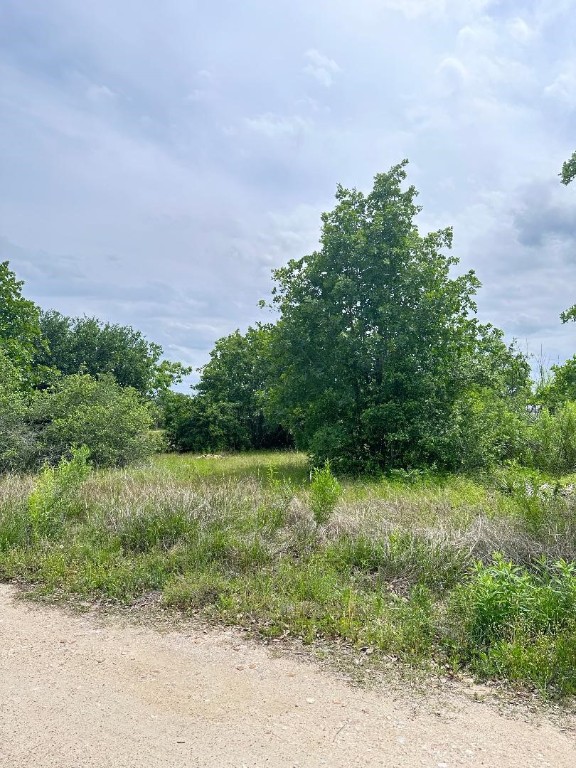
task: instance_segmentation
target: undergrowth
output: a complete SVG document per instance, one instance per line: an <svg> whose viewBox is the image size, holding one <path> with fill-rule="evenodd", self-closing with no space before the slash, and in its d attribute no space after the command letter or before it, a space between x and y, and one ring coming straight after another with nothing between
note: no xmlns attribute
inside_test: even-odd
<svg viewBox="0 0 576 768"><path fill-rule="evenodd" d="M512 465L486 478L443 477L425 473L358 481L336 480L327 464L310 475L299 454L259 454L228 457L161 457L150 466L129 470L89 472L87 455L81 448L55 468L46 468L36 479L5 477L0 483L0 579L31 582L37 592L129 603L150 592L160 592L165 605L231 624L246 626L267 637L299 637L305 642L334 639L415 664L468 669L480 678L504 679L534 687L549 696L576 694L576 504L570 476L561 480L525 473Z"/></svg>

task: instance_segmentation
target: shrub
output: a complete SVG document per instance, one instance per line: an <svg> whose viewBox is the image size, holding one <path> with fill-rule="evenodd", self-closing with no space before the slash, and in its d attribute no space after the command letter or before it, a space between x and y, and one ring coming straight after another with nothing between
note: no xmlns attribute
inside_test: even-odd
<svg viewBox="0 0 576 768"><path fill-rule="evenodd" d="M457 401L452 416L452 420L447 433L447 444L443 450L449 466L454 469L472 470L479 468L489 468L500 462L520 458L525 454L529 420L523 398L504 398L491 389L476 389L468 392Z"/></svg>
<svg viewBox="0 0 576 768"><path fill-rule="evenodd" d="M542 560L535 571L531 572L496 555L490 565L477 564L468 583L458 586L451 596L449 609L452 625L450 640L453 652L471 662L473 667L484 675L497 676L531 682L544 690L552 686L564 694L576 691L576 564L561 561L551 564Z"/></svg>
<svg viewBox="0 0 576 768"><path fill-rule="evenodd" d="M27 407L27 400L23 390L24 384L21 372L8 358L6 354L0 348L0 472L25 470L33 464L35 459L37 450L35 434L26 421Z"/></svg>
<svg viewBox="0 0 576 768"><path fill-rule="evenodd" d="M65 519L73 512L75 503L75 492L89 474L90 468L88 463L89 451L85 445L79 448L72 448L70 459L62 457L57 467L45 465L37 480L36 484L28 499L28 514L33 538L52 538L57 537L61 530Z"/></svg>
<svg viewBox="0 0 576 768"><path fill-rule="evenodd" d="M576 402L567 402L554 413L544 407L533 424L530 436L530 453L529 462L536 468L556 474L570 473L576 469Z"/></svg>
<svg viewBox="0 0 576 768"><path fill-rule="evenodd" d="M52 388L37 393L31 407L30 417L38 431L40 455L51 463L55 463L69 452L74 445L84 444L88 447L92 462L98 466L121 466L148 456L153 453L157 445L157 439L150 431L153 419L151 406L133 388L119 386L110 374L96 379L80 374L61 378Z"/></svg>
<svg viewBox="0 0 576 768"><path fill-rule="evenodd" d="M317 524L322 524L327 522L342 493L341 485L333 475L331 471L329 462L327 460L322 468L315 468L312 473L309 494L311 508Z"/></svg>

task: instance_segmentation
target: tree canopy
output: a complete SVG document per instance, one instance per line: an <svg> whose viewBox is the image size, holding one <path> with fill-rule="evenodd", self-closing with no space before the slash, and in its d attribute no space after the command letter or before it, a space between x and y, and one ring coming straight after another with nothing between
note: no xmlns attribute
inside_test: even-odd
<svg viewBox="0 0 576 768"><path fill-rule="evenodd" d="M272 349L276 367L270 398L278 420L290 429L300 446L308 450L317 462L329 459L346 469L404 466L426 463L450 464L455 404L468 392L478 387L499 387L502 391L521 388L527 384L528 368L522 358L504 345L499 332L476 321L474 295L480 283L473 272L451 278L451 269L458 260L445 254L453 242L450 228L421 235L414 221L419 211L414 187L403 190L406 161L375 177L373 190L367 195L338 186L335 210L322 215L321 249L275 271L274 303L281 314L273 335Z"/></svg>
<svg viewBox="0 0 576 768"><path fill-rule="evenodd" d="M146 339L141 332L130 327L104 322L92 317L69 318L53 310L40 314L40 327L45 343L37 352L36 363L47 369L54 369L64 375L70 375L82 372L94 376L102 374L112 374L119 385L132 387L142 394L150 395L168 388L190 371L180 364L161 360L162 347Z"/></svg>
<svg viewBox="0 0 576 768"><path fill-rule="evenodd" d="M194 397L171 393L163 398L165 424L171 444L179 450L262 449L290 445L290 438L283 428L267 414L268 392L271 374L270 348L273 338L273 326L260 324L243 334L238 330L218 340L210 354L210 361L200 369L201 377Z"/></svg>

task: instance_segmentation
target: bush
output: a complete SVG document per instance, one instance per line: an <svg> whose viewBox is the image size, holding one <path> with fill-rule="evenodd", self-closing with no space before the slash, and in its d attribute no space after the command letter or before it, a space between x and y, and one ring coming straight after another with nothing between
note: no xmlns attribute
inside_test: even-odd
<svg viewBox="0 0 576 768"><path fill-rule="evenodd" d="M453 642L453 652L464 657L481 674L531 682L543 689L554 687L563 694L576 692L576 564L559 561L552 564L542 560L535 571L530 571L505 560L502 556L496 555L491 565L477 564L468 583L457 587L450 598L449 613L453 623L450 642Z"/></svg>
<svg viewBox="0 0 576 768"><path fill-rule="evenodd" d="M26 422L27 400L23 391L24 385L20 371L13 364L0 348L0 472L25 470L30 467L34 462L37 450L35 434Z"/></svg>
<svg viewBox="0 0 576 768"><path fill-rule="evenodd" d="M70 459L63 457L56 468L46 464L38 478L35 487L28 499L28 514L33 538L54 538L58 536L66 518L72 514L76 503L75 492L89 474L90 468L88 463L89 451L86 446L72 449Z"/></svg>
<svg viewBox="0 0 576 768"><path fill-rule="evenodd" d="M38 452L37 435L27 422L27 402L21 393L4 389L0 386L0 473L12 471L16 472L26 470L32 467L36 463Z"/></svg>
<svg viewBox="0 0 576 768"><path fill-rule="evenodd" d="M87 375L78 374L61 378L51 389L36 393L30 412L30 418L38 432L40 457L55 463L68 454L74 445L84 444L88 447L92 462L98 466L120 466L146 457L153 453L157 446L157 438L150 432L153 421L151 405L143 399L133 388L119 386L114 378L108 375L95 379Z"/></svg>
<svg viewBox="0 0 576 768"><path fill-rule="evenodd" d="M309 495L311 508L317 524L322 524L326 522L342 494L342 489L340 484L331 471L329 462L326 461L323 468L315 468L312 473Z"/></svg>
<svg viewBox="0 0 576 768"><path fill-rule="evenodd" d="M534 422L530 436L530 453L529 462L536 468L556 474L570 473L576 469L576 402L567 402L554 413L544 407Z"/></svg>
<svg viewBox="0 0 576 768"><path fill-rule="evenodd" d="M503 461L521 458L526 452L526 445L529 420L524 399L504 398L492 390L486 389L476 389L468 392L456 403L447 435L447 443L443 451L449 467L453 469L473 470L480 468L489 468Z"/></svg>

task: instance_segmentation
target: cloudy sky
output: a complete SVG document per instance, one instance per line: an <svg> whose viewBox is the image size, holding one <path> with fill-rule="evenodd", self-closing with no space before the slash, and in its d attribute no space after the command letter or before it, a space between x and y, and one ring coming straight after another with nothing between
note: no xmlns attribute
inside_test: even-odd
<svg viewBox="0 0 576 768"><path fill-rule="evenodd" d="M557 178L562 164L576 147L576 0L181 0L1 0L0 21L0 255L25 282L25 294L46 308L133 325L164 346L167 356L197 366L204 363L216 338L268 316L256 304L270 294L270 269L316 248L321 211L331 209L337 182L369 191L373 175L408 157L409 179L420 191L422 230L453 225L455 253L462 269L474 268L483 283L478 299L480 315L549 364L576 352L576 327L560 325L559 312L576 301L576 184L565 188Z"/></svg>

